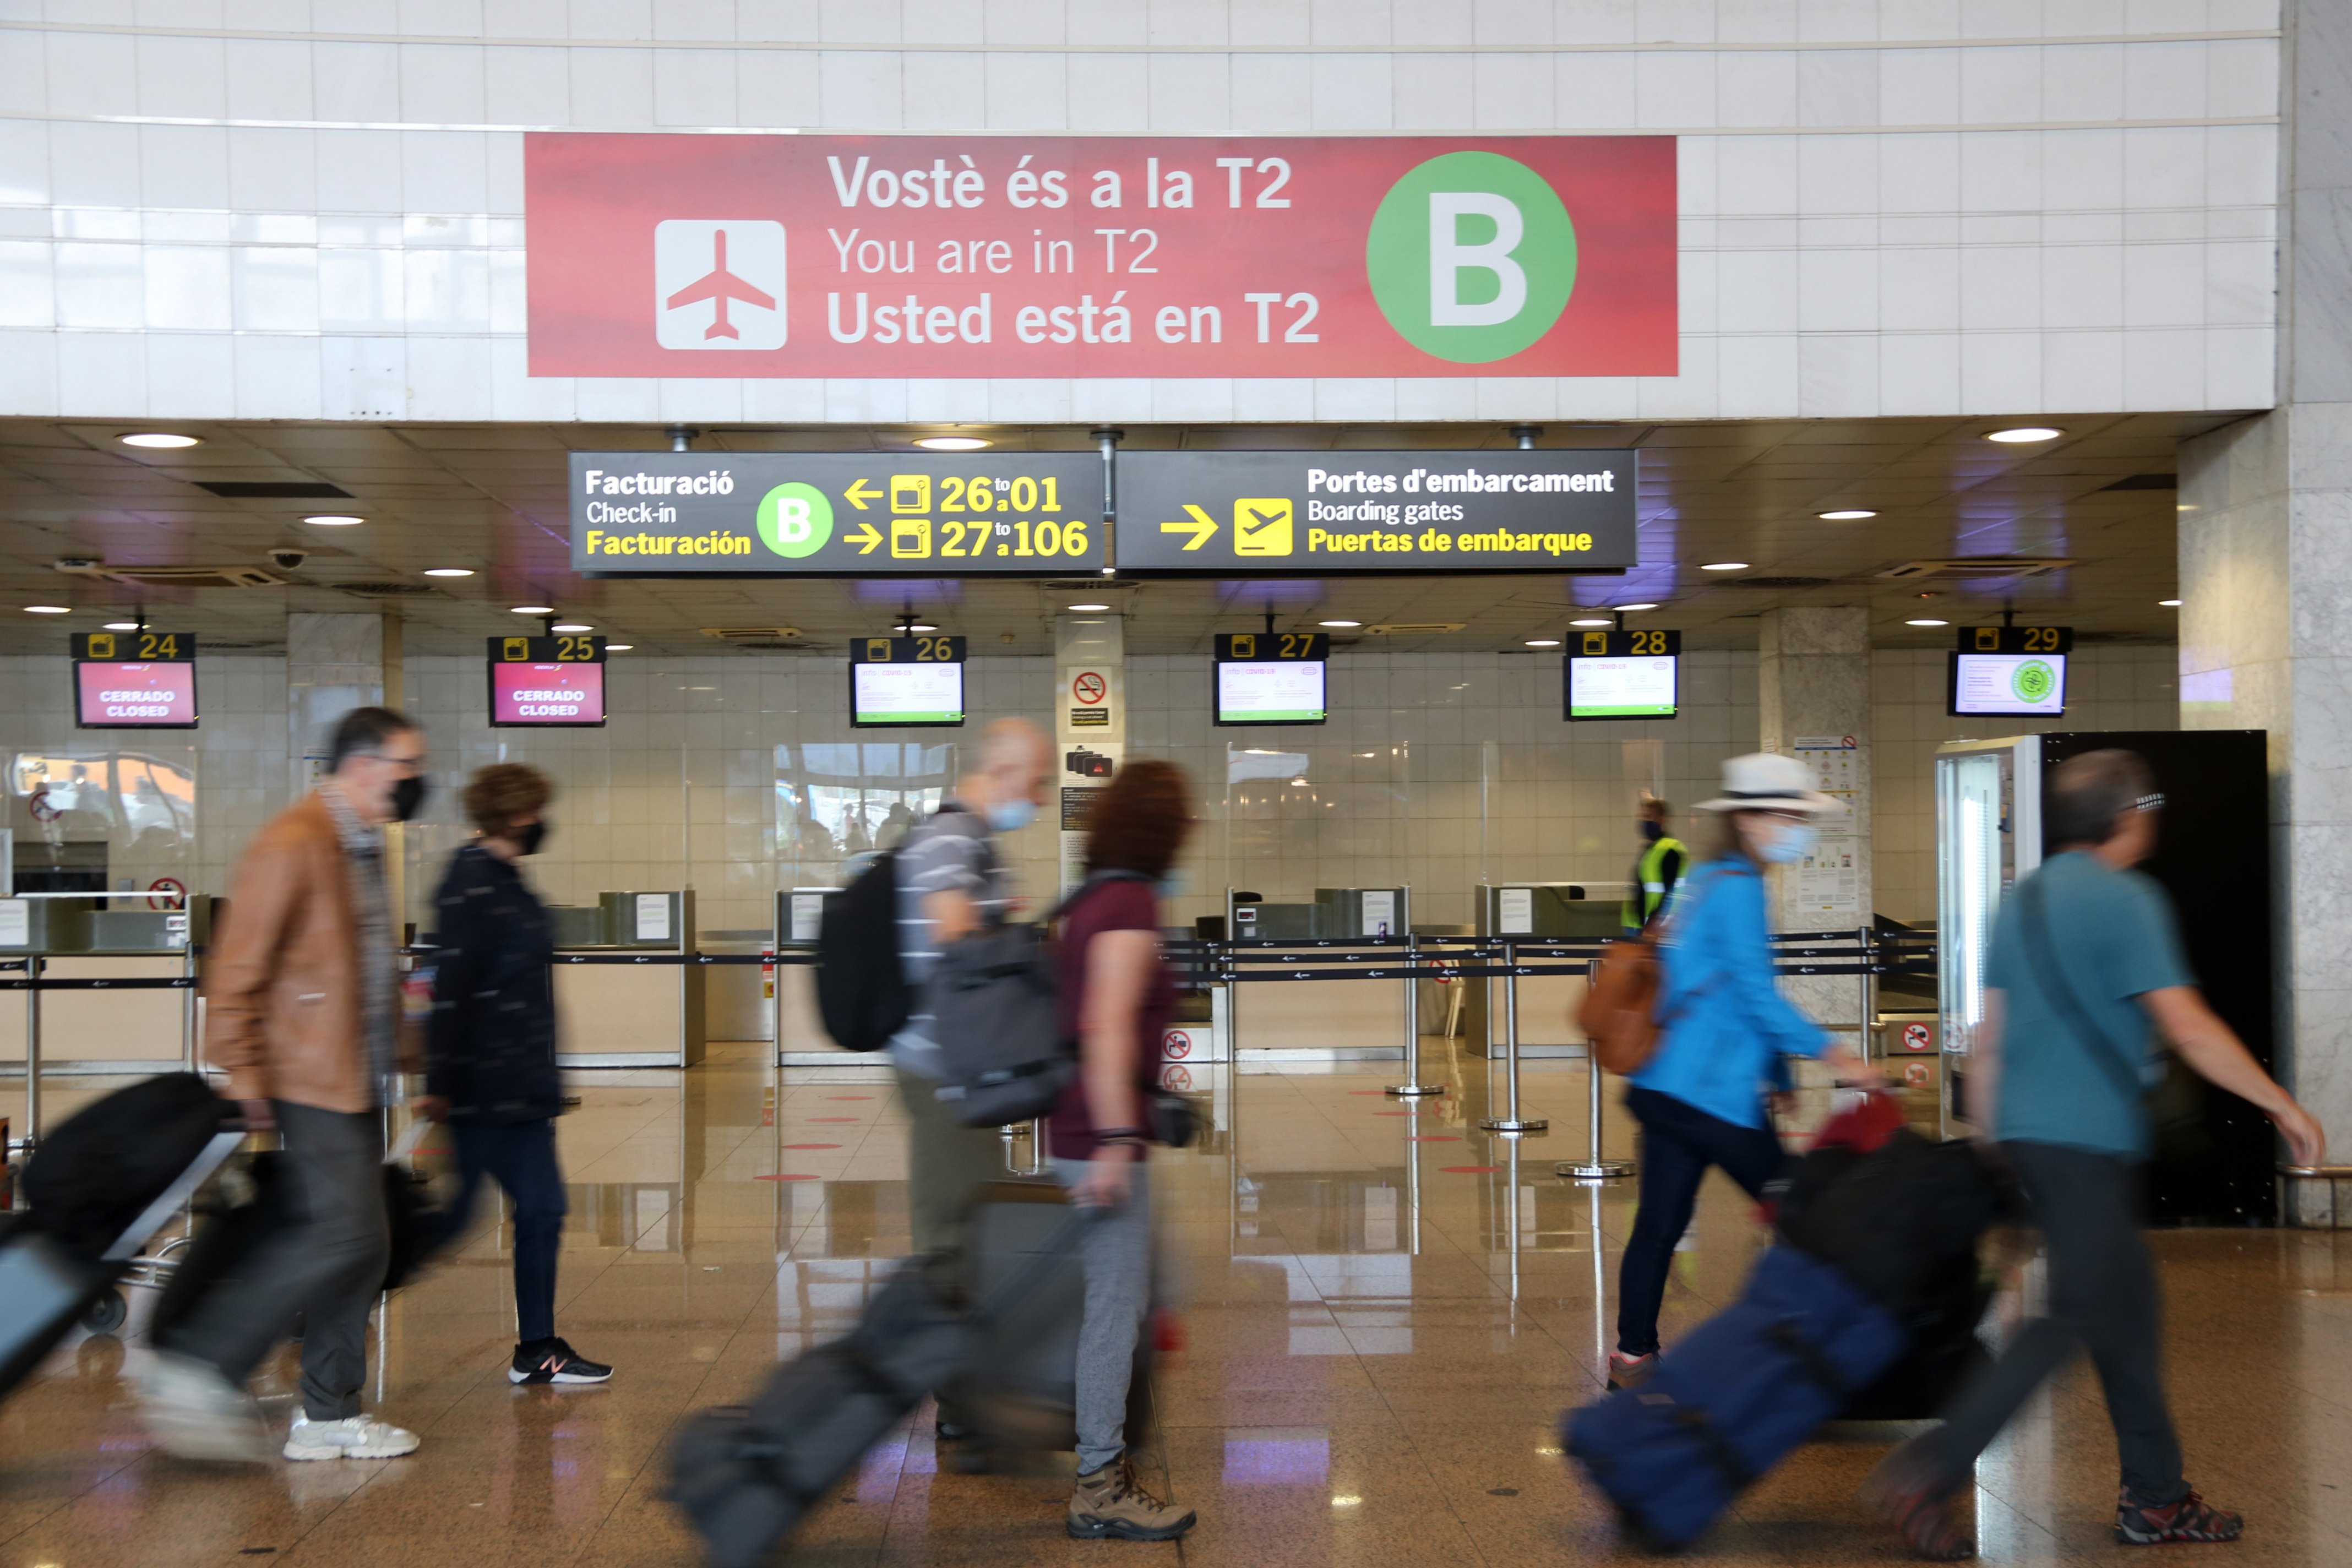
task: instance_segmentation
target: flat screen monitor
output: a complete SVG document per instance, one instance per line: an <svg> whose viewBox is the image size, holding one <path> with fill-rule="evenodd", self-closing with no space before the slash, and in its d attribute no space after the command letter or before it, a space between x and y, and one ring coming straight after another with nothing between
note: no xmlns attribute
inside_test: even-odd
<svg viewBox="0 0 2352 1568"><path fill-rule="evenodd" d="M964 663L960 659L950 661L886 662L855 662L851 665L852 721L856 727L961 726L965 712Z"/></svg>
<svg viewBox="0 0 2352 1568"><path fill-rule="evenodd" d="M1638 655L1612 654L1601 656L1570 655L1567 658L1564 693L1566 718L1572 721L1619 719L1671 719L1678 712L1678 654Z"/></svg>
<svg viewBox="0 0 2352 1568"><path fill-rule="evenodd" d="M490 664L490 724L502 727L602 727L605 724L604 666L598 662L509 662L494 660Z"/></svg>
<svg viewBox="0 0 2352 1568"><path fill-rule="evenodd" d="M195 669L194 662L127 662L79 659L75 664L78 727L86 728L196 728L198 721Z"/></svg>
<svg viewBox="0 0 2352 1568"><path fill-rule="evenodd" d="M1327 721L1327 663L1319 659L1220 662L1214 666L1217 683L1214 723L1224 726L1324 724Z"/></svg>
<svg viewBox="0 0 2352 1568"><path fill-rule="evenodd" d="M2065 711L2066 653L1960 653L1952 654L1948 710L1952 715L2059 716Z"/></svg>

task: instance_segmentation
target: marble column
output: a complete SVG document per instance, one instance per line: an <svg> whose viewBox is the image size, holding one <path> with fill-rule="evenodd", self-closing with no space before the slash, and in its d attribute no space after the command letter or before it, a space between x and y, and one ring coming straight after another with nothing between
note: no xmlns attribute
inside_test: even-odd
<svg viewBox="0 0 2352 1568"><path fill-rule="evenodd" d="M2352 6L2305 1L2287 5L2282 68L2281 238L2277 407L2183 444L2179 455L2180 706L2184 729L2257 728L2268 732L2277 1074L2328 1129L2338 1162L2352 1152L2352 103L2341 89L2352 73ZM2289 1184L2288 1218L2314 1224L2352 1224L2352 1201L2337 1205L2334 1183Z"/></svg>
<svg viewBox="0 0 2352 1568"><path fill-rule="evenodd" d="M307 794L327 772L330 741L337 721L352 709L374 704L398 708L402 701L402 623L396 616L296 613L288 615L288 705L293 797ZM405 836L396 826L388 832L386 863L391 902L395 911L405 910Z"/></svg>
<svg viewBox="0 0 2352 1568"><path fill-rule="evenodd" d="M1066 615L1055 619L1055 734L1059 782L1053 809L1059 813L1060 881L1065 894L1083 880L1082 863L1091 795L1108 783L1108 773L1124 760L1126 735L1123 619L1116 614Z"/></svg>
<svg viewBox="0 0 2352 1568"><path fill-rule="evenodd" d="M1857 607L1788 607L1765 613L1759 627L1759 724L1762 750L1801 758L1813 771L1816 785L1837 797L1840 808L1819 818L1820 840L1809 861L1773 873L1775 929L1809 931L1850 931L1872 924L1870 770L1867 731L1871 699L1869 610ZM1852 1026L1862 1022L1862 984L1857 977L1824 976L1784 981L1786 992L1823 1024Z"/></svg>

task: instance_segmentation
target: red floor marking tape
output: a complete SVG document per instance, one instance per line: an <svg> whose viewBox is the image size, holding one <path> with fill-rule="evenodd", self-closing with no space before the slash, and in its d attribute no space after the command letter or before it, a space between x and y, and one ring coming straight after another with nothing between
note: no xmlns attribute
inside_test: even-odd
<svg viewBox="0 0 2352 1568"><path fill-rule="evenodd" d="M1389 1117L1413 1117L1423 1113L1418 1110L1395 1110L1373 1112L1374 1115Z"/></svg>

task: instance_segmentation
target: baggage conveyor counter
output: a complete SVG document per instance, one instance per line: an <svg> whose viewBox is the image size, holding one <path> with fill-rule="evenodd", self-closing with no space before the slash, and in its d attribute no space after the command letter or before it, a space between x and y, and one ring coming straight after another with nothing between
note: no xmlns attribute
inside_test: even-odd
<svg viewBox="0 0 2352 1568"><path fill-rule="evenodd" d="M559 1028L558 1062L564 1068L691 1067L703 1060L706 1045L706 970L688 959L698 955L693 890L602 892L597 905L551 907L556 931L554 990Z"/></svg>
<svg viewBox="0 0 2352 1568"><path fill-rule="evenodd" d="M131 894L0 898L0 980L23 980L30 972L57 988L0 990L0 1075L23 1073L29 1031L37 1027L40 1069L45 1075L152 1073L193 1063L198 1026L197 993L193 985L200 952L209 935L213 901L208 895L178 895L182 909L150 909L151 894Z"/></svg>

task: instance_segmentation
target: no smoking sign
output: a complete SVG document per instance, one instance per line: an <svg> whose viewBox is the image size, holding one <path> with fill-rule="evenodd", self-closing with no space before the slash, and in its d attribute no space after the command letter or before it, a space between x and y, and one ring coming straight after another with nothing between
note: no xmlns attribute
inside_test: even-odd
<svg viewBox="0 0 2352 1568"><path fill-rule="evenodd" d="M1102 703L1108 696L1108 685L1103 676L1095 671L1085 671L1078 674L1073 681L1072 691L1074 700L1079 703L1089 706Z"/></svg>

